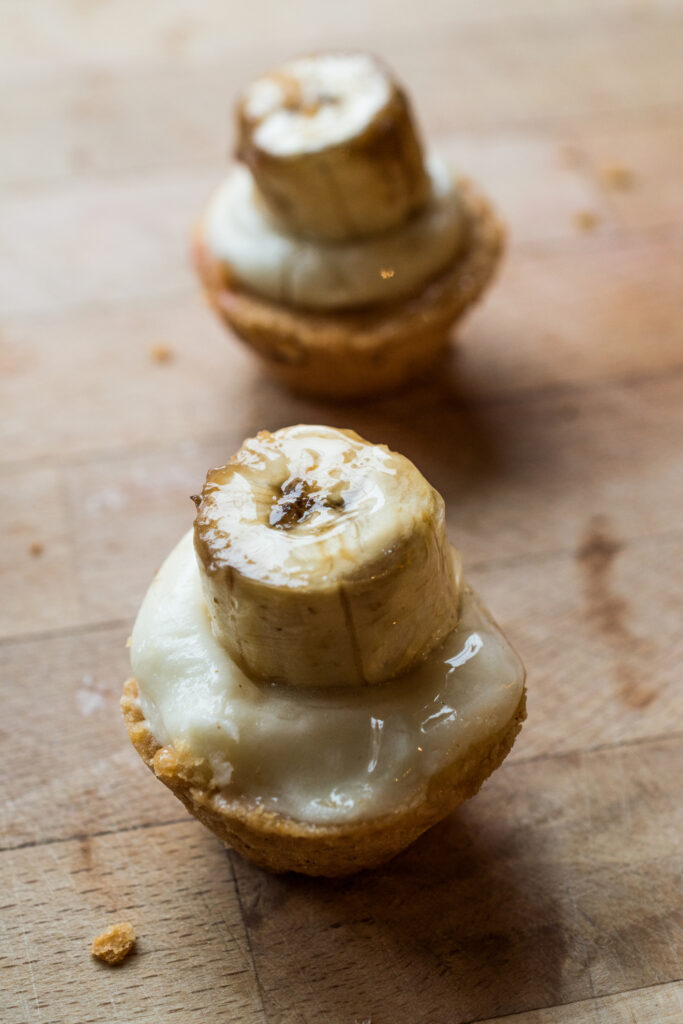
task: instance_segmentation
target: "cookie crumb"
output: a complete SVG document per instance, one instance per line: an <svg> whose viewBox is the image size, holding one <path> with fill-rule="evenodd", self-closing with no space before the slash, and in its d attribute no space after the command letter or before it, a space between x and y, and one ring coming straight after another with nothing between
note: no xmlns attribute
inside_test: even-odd
<svg viewBox="0 0 683 1024"><path fill-rule="evenodd" d="M602 177L605 184L610 188L617 190L626 190L632 188L634 181L634 173L628 168L619 164L612 164L603 168L602 173Z"/></svg>
<svg viewBox="0 0 683 1024"><path fill-rule="evenodd" d="M30 543L28 550L29 554L33 557L39 557L43 555L44 551L44 543L37 541Z"/></svg>
<svg viewBox="0 0 683 1024"><path fill-rule="evenodd" d="M120 922L111 926L93 940L91 951L92 956L111 965L117 964L124 960L135 947L136 937L133 927L127 922Z"/></svg>
<svg viewBox="0 0 683 1024"><path fill-rule="evenodd" d="M583 210L575 213L573 218L575 226L582 232L592 232L597 226L599 222L599 217L595 212L588 210Z"/></svg>
<svg viewBox="0 0 683 1024"><path fill-rule="evenodd" d="M173 351L170 346L164 343L156 343L150 350L150 356L153 361L158 364L164 364L170 362L173 357Z"/></svg>

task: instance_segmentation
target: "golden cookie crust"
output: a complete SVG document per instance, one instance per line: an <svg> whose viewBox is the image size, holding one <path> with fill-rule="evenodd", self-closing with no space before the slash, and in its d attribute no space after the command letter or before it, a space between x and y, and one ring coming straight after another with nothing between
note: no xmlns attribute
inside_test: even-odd
<svg viewBox="0 0 683 1024"><path fill-rule="evenodd" d="M112 925L94 939L91 946L91 955L96 958L110 965L116 965L122 962L133 950L136 944L136 935L131 923L123 921Z"/></svg>
<svg viewBox="0 0 683 1024"><path fill-rule="evenodd" d="M526 693L525 689L514 713L504 727L431 778L425 792L404 802L388 814L364 821L333 825L307 824L237 799L228 800L212 787L210 774L205 763L195 761L156 741L142 712L136 679L131 678L124 684L121 708L130 739L143 761L182 802L190 812L227 844L247 859L272 872L294 871L308 875L340 876L379 866L397 854L463 802L476 794L483 783L507 756L526 716Z"/></svg>
<svg viewBox="0 0 683 1024"><path fill-rule="evenodd" d="M214 257L203 243L203 224L200 220L193 235L193 259L208 301L224 322L261 357L268 371L294 392L338 399L359 398L403 387L429 372L448 345L450 328L482 294L496 270L504 245L505 229L487 199L465 178L455 180L462 200L466 228L463 245L452 262L415 295L393 303L327 313L285 305L258 295L237 282L228 265Z"/></svg>

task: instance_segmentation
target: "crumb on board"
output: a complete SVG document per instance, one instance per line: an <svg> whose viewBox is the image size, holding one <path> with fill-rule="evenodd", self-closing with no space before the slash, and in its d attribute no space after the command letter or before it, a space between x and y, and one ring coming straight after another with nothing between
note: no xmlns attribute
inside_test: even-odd
<svg viewBox="0 0 683 1024"><path fill-rule="evenodd" d="M610 188L617 190L626 190L632 187L634 182L634 175L632 171L624 165L618 164L611 164L604 167L601 174L604 184Z"/></svg>
<svg viewBox="0 0 683 1024"><path fill-rule="evenodd" d="M153 362L159 364L169 363L173 357L173 349L167 344L159 342L152 346L150 350L150 356Z"/></svg>
<svg viewBox="0 0 683 1024"><path fill-rule="evenodd" d="M37 541L33 541L29 546L28 551L31 556L36 558L42 556L44 552L44 543Z"/></svg>
<svg viewBox="0 0 683 1024"><path fill-rule="evenodd" d="M586 233L595 230L599 222L599 218L597 214L590 210L583 210L575 213L573 218L575 226L581 231Z"/></svg>
<svg viewBox="0 0 683 1024"><path fill-rule="evenodd" d="M128 956L134 948L136 940L136 936L133 928L129 922L120 922L111 926L95 938L92 943L91 950L92 956L111 965L118 964Z"/></svg>

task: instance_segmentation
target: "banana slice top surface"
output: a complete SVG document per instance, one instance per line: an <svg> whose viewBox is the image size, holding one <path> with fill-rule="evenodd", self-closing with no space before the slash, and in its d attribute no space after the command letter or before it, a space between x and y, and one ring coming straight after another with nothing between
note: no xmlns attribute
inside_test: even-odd
<svg viewBox="0 0 683 1024"><path fill-rule="evenodd" d="M296 59L253 82L243 94L242 115L251 123L254 143L263 150L280 157L316 152L324 148L343 144L366 130L391 99L392 85L389 75L377 60L364 53L330 53Z"/></svg>
<svg viewBox="0 0 683 1024"><path fill-rule="evenodd" d="M458 619L459 574L454 571L446 536L443 500L409 460L381 445L370 444L351 430L302 424L249 438L224 467L210 471L200 497L196 497L195 543L207 605L215 634L238 664L253 678L299 687L379 685L413 667L452 629Z"/></svg>
<svg viewBox="0 0 683 1024"><path fill-rule="evenodd" d="M305 822L332 823L360 820L393 810L401 800L419 798L432 775L506 726L514 714L524 687L524 670L520 660L471 590L464 586L460 622L416 669L385 686L351 689L296 689L257 683L244 674L212 632L190 530L173 551L155 577L137 617L131 641L131 664L138 683L142 710L158 743L172 743L178 753L209 765L215 787L229 799L241 799Z"/></svg>
<svg viewBox="0 0 683 1024"><path fill-rule="evenodd" d="M467 227L455 179L443 158L431 153L426 160L428 199L418 211L394 227L375 234L323 242L294 235L266 203L248 166L236 164L211 198L203 222L203 240L214 257L226 264L238 281L256 293L274 301L313 310L332 311L397 301L415 293L457 256L466 241Z"/></svg>
<svg viewBox="0 0 683 1024"><path fill-rule="evenodd" d="M439 511L441 498L409 460L381 445L369 444L353 431L319 426L300 425L248 439L226 466L210 471L198 502L194 541L204 569L210 575L228 569L274 587L321 589L337 587L341 580L381 576L387 561L394 558L398 548Z"/></svg>

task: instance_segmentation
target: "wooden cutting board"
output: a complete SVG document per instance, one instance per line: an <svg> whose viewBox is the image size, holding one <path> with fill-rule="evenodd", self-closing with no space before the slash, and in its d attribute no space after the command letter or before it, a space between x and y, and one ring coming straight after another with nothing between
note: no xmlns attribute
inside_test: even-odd
<svg viewBox="0 0 683 1024"><path fill-rule="evenodd" d="M459 1024L476 1021L535 1024L676 1024L681 1021L680 845L683 354L681 306L683 239L683 5L599 0L388 3L191 2L0 0L3 87L0 91L0 268L2 400L1 513L2 802L0 806L0 1020L5 1024L238 1021L247 1024ZM451 534L475 583L525 658L529 675L529 719L511 757L476 798L383 870L339 882L267 876L223 849L144 769L127 742L117 709L131 622L152 573L193 517L188 496L249 432L300 421L345 425L408 454L446 497ZM510 227L509 253L496 287L463 327L447 374L409 395L345 408L291 398L277 389L204 307L186 260L188 226L225 165L231 104L241 83L274 61L321 45L369 47L385 55L411 89L426 137L495 198ZM91 961L89 943L108 924L125 918L139 933L137 953L116 970Z"/></svg>

